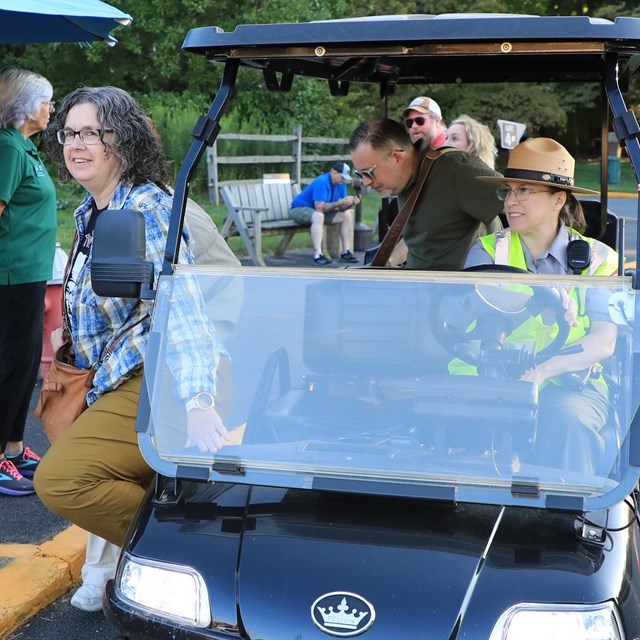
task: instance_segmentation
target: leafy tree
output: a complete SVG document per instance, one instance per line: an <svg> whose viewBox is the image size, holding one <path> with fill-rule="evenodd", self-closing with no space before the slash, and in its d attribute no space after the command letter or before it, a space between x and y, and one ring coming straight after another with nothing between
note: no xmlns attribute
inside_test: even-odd
<svg viewBox="0 0 640 640"><path fill-rule="evenodd" d="M183 123L195 113L206 110L219 85L222 67L207 62L204 57L183 52L181 46L187 32L193 27L215 25L231 31L238 24L292 22L355 16L417 13L496 12L543 15L588 15L612 19L617 16L640 15L636 0L313 0L308 3L293 3L288 0L258 0L242 3L225 0L112 0L115 5L135 17L131 27L116 30L115 35L121 42L113 49L98 43L91 47L79 47L70 43L6 46L0 52L0 66L16 65L36 70L51 79L58 99L80 84L94 85L111 84L127 89L151 112L162 115L159 128L165 139L177 122ZM352 87L348 97L331 98L326 83L297 77L290 93L271 93L266 91L261 73L240 69L236 96L222 124L227 131L246 131L254 133L288 133L294 123L302 123L307 135L347 136L360 121L378 114L378 96L376 87ZM500 117L525 122L534 130L554 135L577 136L584 128L580 125L599 101L598 87L559 86L553 87L491 86L428 85L423 87L398 87L389 104L391 117L397 117L409 100L419 94L434 95L449 119L465 112L490 124ZM640 92L633 84L628 97L632 103L640 102ZM178 129L184 134L185 127L182 123ZM587 128L584 147L590 135Z"/></svg>

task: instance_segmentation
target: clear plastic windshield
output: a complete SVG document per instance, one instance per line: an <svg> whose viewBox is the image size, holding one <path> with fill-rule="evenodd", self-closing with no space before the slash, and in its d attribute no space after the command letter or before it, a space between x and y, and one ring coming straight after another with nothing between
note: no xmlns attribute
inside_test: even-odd
<svg viewBox="0 0 640 640"><path fill-rule="evenodd" d="M146 458L161 473L256 484L432 497L509 504L574 504L590 499L595 506L626 494L637 480L635 468L629 465L630 426L639 404L634 388L632 323L637 297L627 278L547 277L506 273L441 273L365 270L215 269L185 266L161 281L145 367L150 414L140 441ZM229 434L218 451L199 442L185 406L199 390L214 394L216 411ZM191 413L210 414L191 405Z"/></svg>

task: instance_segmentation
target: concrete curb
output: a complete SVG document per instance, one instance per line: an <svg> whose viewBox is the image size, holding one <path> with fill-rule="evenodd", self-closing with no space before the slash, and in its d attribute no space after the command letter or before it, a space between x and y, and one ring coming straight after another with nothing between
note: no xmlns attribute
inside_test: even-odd
<svg viewBox="0 0 640 640"><path fill-rule="evenodd" d="M80 581L80 573L85 557L87 538L87 532L73 525L42 545L16 544L0 544L0 557L11 559L9 563L0 570L0 638L4 638L39 611L55 601Z"/></svg>

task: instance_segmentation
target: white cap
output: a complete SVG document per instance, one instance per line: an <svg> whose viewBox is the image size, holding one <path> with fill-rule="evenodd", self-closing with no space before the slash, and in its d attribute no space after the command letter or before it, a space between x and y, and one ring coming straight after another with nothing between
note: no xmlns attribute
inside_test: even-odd
<svg viewBox="0 0 640 640"><path fill-rule="evenodd" d="M442 115L440 107L436 101L426 96L421 96L412 100L408 107L403 110L402 117L405 118L408 111L413 110L426 114L430 112L436 114L437 117L442 118Z"/></svg>
<svg viewBox="0 0 640 640"><path fill-rule="evenodd" d="M352 180L350 173L350 168L348 164L344 163L337 163L332 166L332 169L338 172L343 178L347 182L351 182Z"/></svg>

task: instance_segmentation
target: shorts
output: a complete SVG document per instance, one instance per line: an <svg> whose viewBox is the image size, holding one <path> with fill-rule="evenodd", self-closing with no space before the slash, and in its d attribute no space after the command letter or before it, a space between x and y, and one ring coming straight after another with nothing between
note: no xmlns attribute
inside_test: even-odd
<svg viewBox="0 0 640 640"><path fill-rule="evenodd" d="M295 207L290 210L290 217L299 224L310 226L313 214L316 212L312 207ZM332 220L337 211L325 213L325 219L324 224L333 224Z"/></svg>

